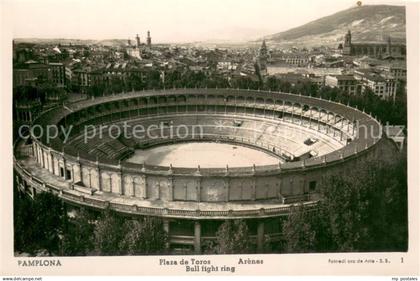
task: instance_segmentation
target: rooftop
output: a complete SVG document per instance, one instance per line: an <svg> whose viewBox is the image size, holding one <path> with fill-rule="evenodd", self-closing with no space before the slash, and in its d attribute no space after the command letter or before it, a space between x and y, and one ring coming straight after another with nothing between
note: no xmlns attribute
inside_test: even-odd
<svg viewBox="0 0 420 281"><path fill-rule="evenodd" d="M341 75L328 75L329 77L333 77L337 79L338 80L355 80L357 79L353 76L355 75L351 75L343 74Z"/></svg>

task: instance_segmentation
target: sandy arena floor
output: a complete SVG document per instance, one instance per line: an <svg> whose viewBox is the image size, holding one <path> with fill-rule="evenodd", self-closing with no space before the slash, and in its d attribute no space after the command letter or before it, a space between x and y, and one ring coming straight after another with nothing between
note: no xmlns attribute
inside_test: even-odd
<svg viewBox="0 0 420 281"><path fill-rule="evenodd" d="M230 167L239 167L257 165L269 165L278 164L280 159L262 151L239 145L235 145L223 143L199 142L194 142L190 143L182 143L170 145L154 147L146 150L137 150L133 156L126 161L129 162L142 164L144 162L150 165L157 165L168 166L171 164L175 167L195 167L199 166L205 168L225 167L227 164Z"/></svg>

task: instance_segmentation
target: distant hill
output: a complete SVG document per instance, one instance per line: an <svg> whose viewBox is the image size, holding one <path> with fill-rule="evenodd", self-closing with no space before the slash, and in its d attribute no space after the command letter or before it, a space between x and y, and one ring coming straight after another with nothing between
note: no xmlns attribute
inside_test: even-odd
<svg viewBox="0 0 420 281"><path fill-rule="evenodd" d="M367 6L356 7L341 11L329 16L324 17L306 24L289 30L264 37L269 43L276 44L294 45L301 44L310 46L317 45L337 45L342 42L346 32L350 29L352 33L352 41L380 41L385 40L389 35L394 41L405 42L406 37L405 10L405 6L377 5L365 5Z"/></svg>
<svg viewBox="0 0 420 281"><path fill-rule="evenodd" d="M116 47L117 46L123 46L127 44L127 40L119 39L92 40L88 39L61 39L59 38L55 39L33 38L18 38L14 39L15 44L16 43L22 43L43 44L47 44L56 45L60 44L67 45L71 43L73 45L95 45L112 46Z"/></svg>

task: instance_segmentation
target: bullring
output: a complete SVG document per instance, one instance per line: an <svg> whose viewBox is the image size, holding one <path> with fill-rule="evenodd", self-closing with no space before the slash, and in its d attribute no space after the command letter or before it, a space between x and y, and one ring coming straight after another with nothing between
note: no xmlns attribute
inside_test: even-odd
<svg viewBox="0 0 420 281"><path fill-rule="evenodd" d="M258 250L263 249L266 240L277 241L279 233L277 219L288 214L292 207L302 203L306 208L315 208L320 197L319 188L326 176L345 173L346 167L354 166L359 161L377 157L388 143L386 137L380 134L381 124L368 114L346 105L312 97L277 92L233 89L173 89L169 90L130 92L113 96L106 96L56 107L41 114L33 123L43 127L53 124L63 128L73 127L69 138L64 144L64 134L47 142L45 136L16 141L14 167L19 188L33 195L43 191L51 191L69 203L98 209L111 208L118 212L133 215L155 216L163 218L165 230L169 233L171 247L191 247L196 253L200 253L204 241L214 239L215 227L224 220L241 218L247 220ZM251 165L240 167L223 166L210 168L200 165L193 167L162 166L127 161L135 151L180 142L211 142L235 144L262 151L278 158L278 163L271 165ZM139 125L164 124L158 130L169 130L170 126L200 127L203 131L198 135L187 135L182 138L130 138L126 136L98 138L92 138L84 142L85 127L105 125L123 126L123 124ZM293 131L293 138L287 137L289 130Z"/></svg>

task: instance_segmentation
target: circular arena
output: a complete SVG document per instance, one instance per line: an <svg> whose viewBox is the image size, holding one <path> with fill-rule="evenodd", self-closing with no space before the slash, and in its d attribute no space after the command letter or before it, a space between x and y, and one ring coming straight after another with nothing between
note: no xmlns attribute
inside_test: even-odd
<svg viewBox="0 0 420 281"><path fill-rule="evenodd" d="M360 161L378 157L388 141L381 133L381 124L370 115L351 107L322 99L277 92L231 89L174 89L170 90L133 92L97 98L64 105L43 112L34 122L29 139L15 142L14 170L19 188L33 196L38 192L51 191L69 203L99 209L109 208L128 215L158 216L164 219L164 229L168 232L170 246L175 249L186 248L200 254L204 241L215 239L216 228L226 219L244 219L248 224L258 251L262 251L266 240L275 241L280 238L279 218L288 214L293 206L301 203L307 208L315 208L325 176L340 175ZM57 129L57 137L46 134L53 124Z"/></svg>

